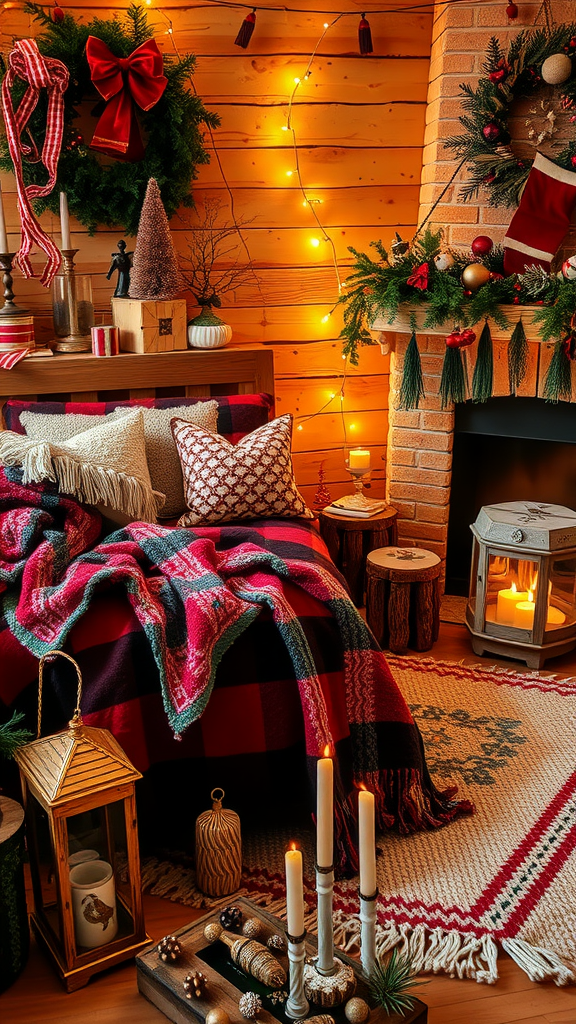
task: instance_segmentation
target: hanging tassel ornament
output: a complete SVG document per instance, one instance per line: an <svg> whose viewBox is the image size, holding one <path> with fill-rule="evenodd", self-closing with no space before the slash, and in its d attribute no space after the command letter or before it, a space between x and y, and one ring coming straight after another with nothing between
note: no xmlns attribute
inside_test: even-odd
<svg viewBox="0 0 576 1024"><path fill-rule="evenodd" d="M572 385L571 362L566 345L566 341L571 342L575 332L571 332L567 339L562 339L556 342L552 358L545 379L543 395L545 401L555 403L561 400L571 402L572 392Z"/></svg>
<svg viewBox="0 0 576 1024"><path fill-rule="evenodd" d="M363 55L367 55L373 53L373 48L370 25L363 12L360 20L358 33L360 54Z"/></svg>
<svg viewBox="0 0 576 1024"><path fill-rule="evenodd" d="M493 345L488 320L486 320L479 340L477 354L472 383L472 398L474 402L483 403L493 396Z"/></svg>
<svg viewBox="0 0 576 1024"><path fill-rule="evenodd" d="M451 402L462 402L466 401L467 384L460 343L453 340L459 332L455 332L447 338L447 346L443 364L439 392L441 399L441 406L444 410Z"/></svg>
<svg viewBox="0 0 576 1024"><path fill-rule="evenodd" d="M529 350L522 319L520 318L515 327L509 342L508 349L508 371L510 395L516 397L517 391L525 377L527 366Z"/></svg>
<svg viewBox="0 0 576 1024"><path fill-rule="evenodd" d="M413 330L404 358L403 373L399 396L398 408L404 410L417 409L421 399L425 397L420 355L414 330Z"/></svg>
<svg viewBox="0 0 576 1024"><path fill-rule="evenodd" d="M235 44L245 49L247 48L255 28L256 14L256 8L254 8L251 13L248 14L242 23L241 27L235 40Z"/></svg>

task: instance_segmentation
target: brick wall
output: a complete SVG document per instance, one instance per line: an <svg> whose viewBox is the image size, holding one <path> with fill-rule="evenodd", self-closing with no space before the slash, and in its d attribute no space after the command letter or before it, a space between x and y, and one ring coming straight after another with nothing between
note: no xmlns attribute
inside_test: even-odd
<svg viewBox="0 0 576 1024"><path fill-rule="evenodd" d="M446 558L454 418L453 409L442 411L438 394L445 344L444 336L420 335L418 339L422 360L426 397L418 411L403 412L396 409L408 336L397 334L392 338L389 415L387 496L399 512L399 535L402 543L424 546ZM521 2L517 21L509 24L505 11L505 0L492 0L482 6L461 4L438 11L434 19L419 218L421 222L452 176L457 162L441 141L459 130L458 116L461 112L459 84L463 81L475 82L480 73L486 47L491 35L496 35L505 43L508 35L533 24L538 6ZM512 211L483 205L463 204L458 200L458 178L434 212L430 224L445 227L445 239L448 245L467 246L477 234L487 233L496 241L502 241Z"/></svg>

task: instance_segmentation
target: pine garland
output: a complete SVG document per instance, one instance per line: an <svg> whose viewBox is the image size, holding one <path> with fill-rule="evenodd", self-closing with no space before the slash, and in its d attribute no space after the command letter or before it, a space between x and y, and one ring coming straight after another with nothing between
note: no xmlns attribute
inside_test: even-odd
<svg viewBox="0 0 576 1024"><path fill-rule="evenodd" d="M476 362L473 375L472 388L472 398L474 402L483 403L493 396L493 348L490 328L487 320L486 320L479 339Z"/></svg>
<svg viewBox="0 0 576 1024"><path fill-rule="evenodd" d="M547 402L556 403L561 400L569 402L572 396L572 382L571 363L566 352L564 342L560 339L556 343L551 361L546 375L543 392L543 397Z"/></svg>
<svg viewBox="0 0 576 1024"><path fill-rule="evenodd" d="M465 402L467 395L467 383L465 370L463 362L461 349L447 346L443 364L439 392L441 399L441 406L443 410L451 403Z"/></svg>
<svg viewBox="0 0 576 1024"><path fill-rule="evenodd" d="M412 958L407 954L402 954L394 948L384 963L375 962L368 979L369 991L370 995L377 1005L382 1007L389 1016L394 1015L403 1016L414 1007L415 997L410 994L410 989L427 983L417 979Z"/></svg>
<svg viewBox="0 0 576 1024"><path fill-rule="evenodd" d="M197 165L209 162L209 155L204 147L201 126L217 127L220 122L218 115L208 111L188 87L195 68L196 58L191 53L179 59L163 54L164 73L169 83L160 101L148 111L138 113L146 140L146 150L142 160L129 163L117 160L102 162L78 133L77 121L84 98L91 98L94 91L85 52L87 38L90 34L104 41L115 56L125 58L139 45L154 34L148 23L146 9L133 2L123 16L107 20L97 17L85 24L77 21L67 12L61 22L53 22L49 11L36 3L26 3L23 10L41 24L43 32L35 39L42 54L62 61L70 71L70 84L64 95L64 135L56 186L50 196L35 202L36 211L40 214L47 209L58 215L60 190L66 192L71 212L92 234L98 225L121 226L130 234L135 235L148 180L153 177L158 181L167 215L171 217L181 205L192 207L191 183L197 176ZM30 119L30 128L40 150L44 142L46 123L45 103L41 101ZM25 185L44 183L41 164L24 162ZM6 138L0 140L0 170L13 171Z"/></svg>
<svg viewBox="0 0 576 1024"><path fill-rule="evenodd" d="M402 382L400 387L398 408L403 410L418 409L420 400L425 396L420 355L417 343L416 334L413 329L406 351L404 359Z"/></svg>
<svg viewBox="0 0 576 1024"><path fill-rule="evenodd" d="M14 712L11 718L6 722L0 724L0 756L7 758L12 757L17 748L28 742L32 739L32 734L29 730L22 728L17 728L25 716L22 712Z"/></svg>
<svg viewBox="0 0 576 1024"><path fill-rule="evenodd" d="M508 347L508 371L510 395L515 397L520 386L526 374L529 350L522 319L520 318L513 331Z"/></svg>

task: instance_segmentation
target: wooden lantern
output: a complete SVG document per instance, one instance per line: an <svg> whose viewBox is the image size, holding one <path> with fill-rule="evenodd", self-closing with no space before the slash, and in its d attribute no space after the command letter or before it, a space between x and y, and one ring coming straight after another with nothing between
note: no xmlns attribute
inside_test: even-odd
<svg viewBox="0 0 576 1024"><path fill-rule="evenodd" d="M499 654L525 661L529 667L539 669L547 659L568 652L576 647L576 512L562 506L533 502L518 501L482 507L472 530L474 537L470 589L466 615L474 652Z"/></svg>
<svg viewBox="0 0 576 1024"><path fill-rule="evenodd" d="M109 731L85 726L80 715L81 673L74 659L59 651L44 656L40 661L39 680L38 739L16 750L15 758L19 766L23 791L34 902L31 924L40 943L45 946L68 992L83 987L92 975L134 955L151 942L144 929L134 783L141 778ZM74 664L78 679L77 706L67 731L40 739L43 664L56 653Z"/></svg>

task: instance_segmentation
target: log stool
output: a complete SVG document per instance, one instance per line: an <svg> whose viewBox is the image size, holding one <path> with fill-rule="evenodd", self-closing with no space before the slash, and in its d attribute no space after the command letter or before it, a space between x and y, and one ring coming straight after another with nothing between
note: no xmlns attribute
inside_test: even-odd
<svg viewBox="0 0 576 1024"><path fill-rule="evenodd" d="M438 637L439 625L441 561L439 557L431 551L419 548L384 547L368 553L366 567L367 584L366 595L366 610L367 622L379 644L395 653L401 653L409 647L418 651L429 650Z"/></svg>
<svg viewBox="0 0 576 1024"><path fill-rule="evenodd" d="M325 542L332 560L345 577L351 592L352 599L357 606L362 606L364 598L365 564L368 553L373 549L397 542L397 522L398 513L396 509L389 507L369 518L357 518L334 514L324 510L319 513L320 531Z"/></svg>

